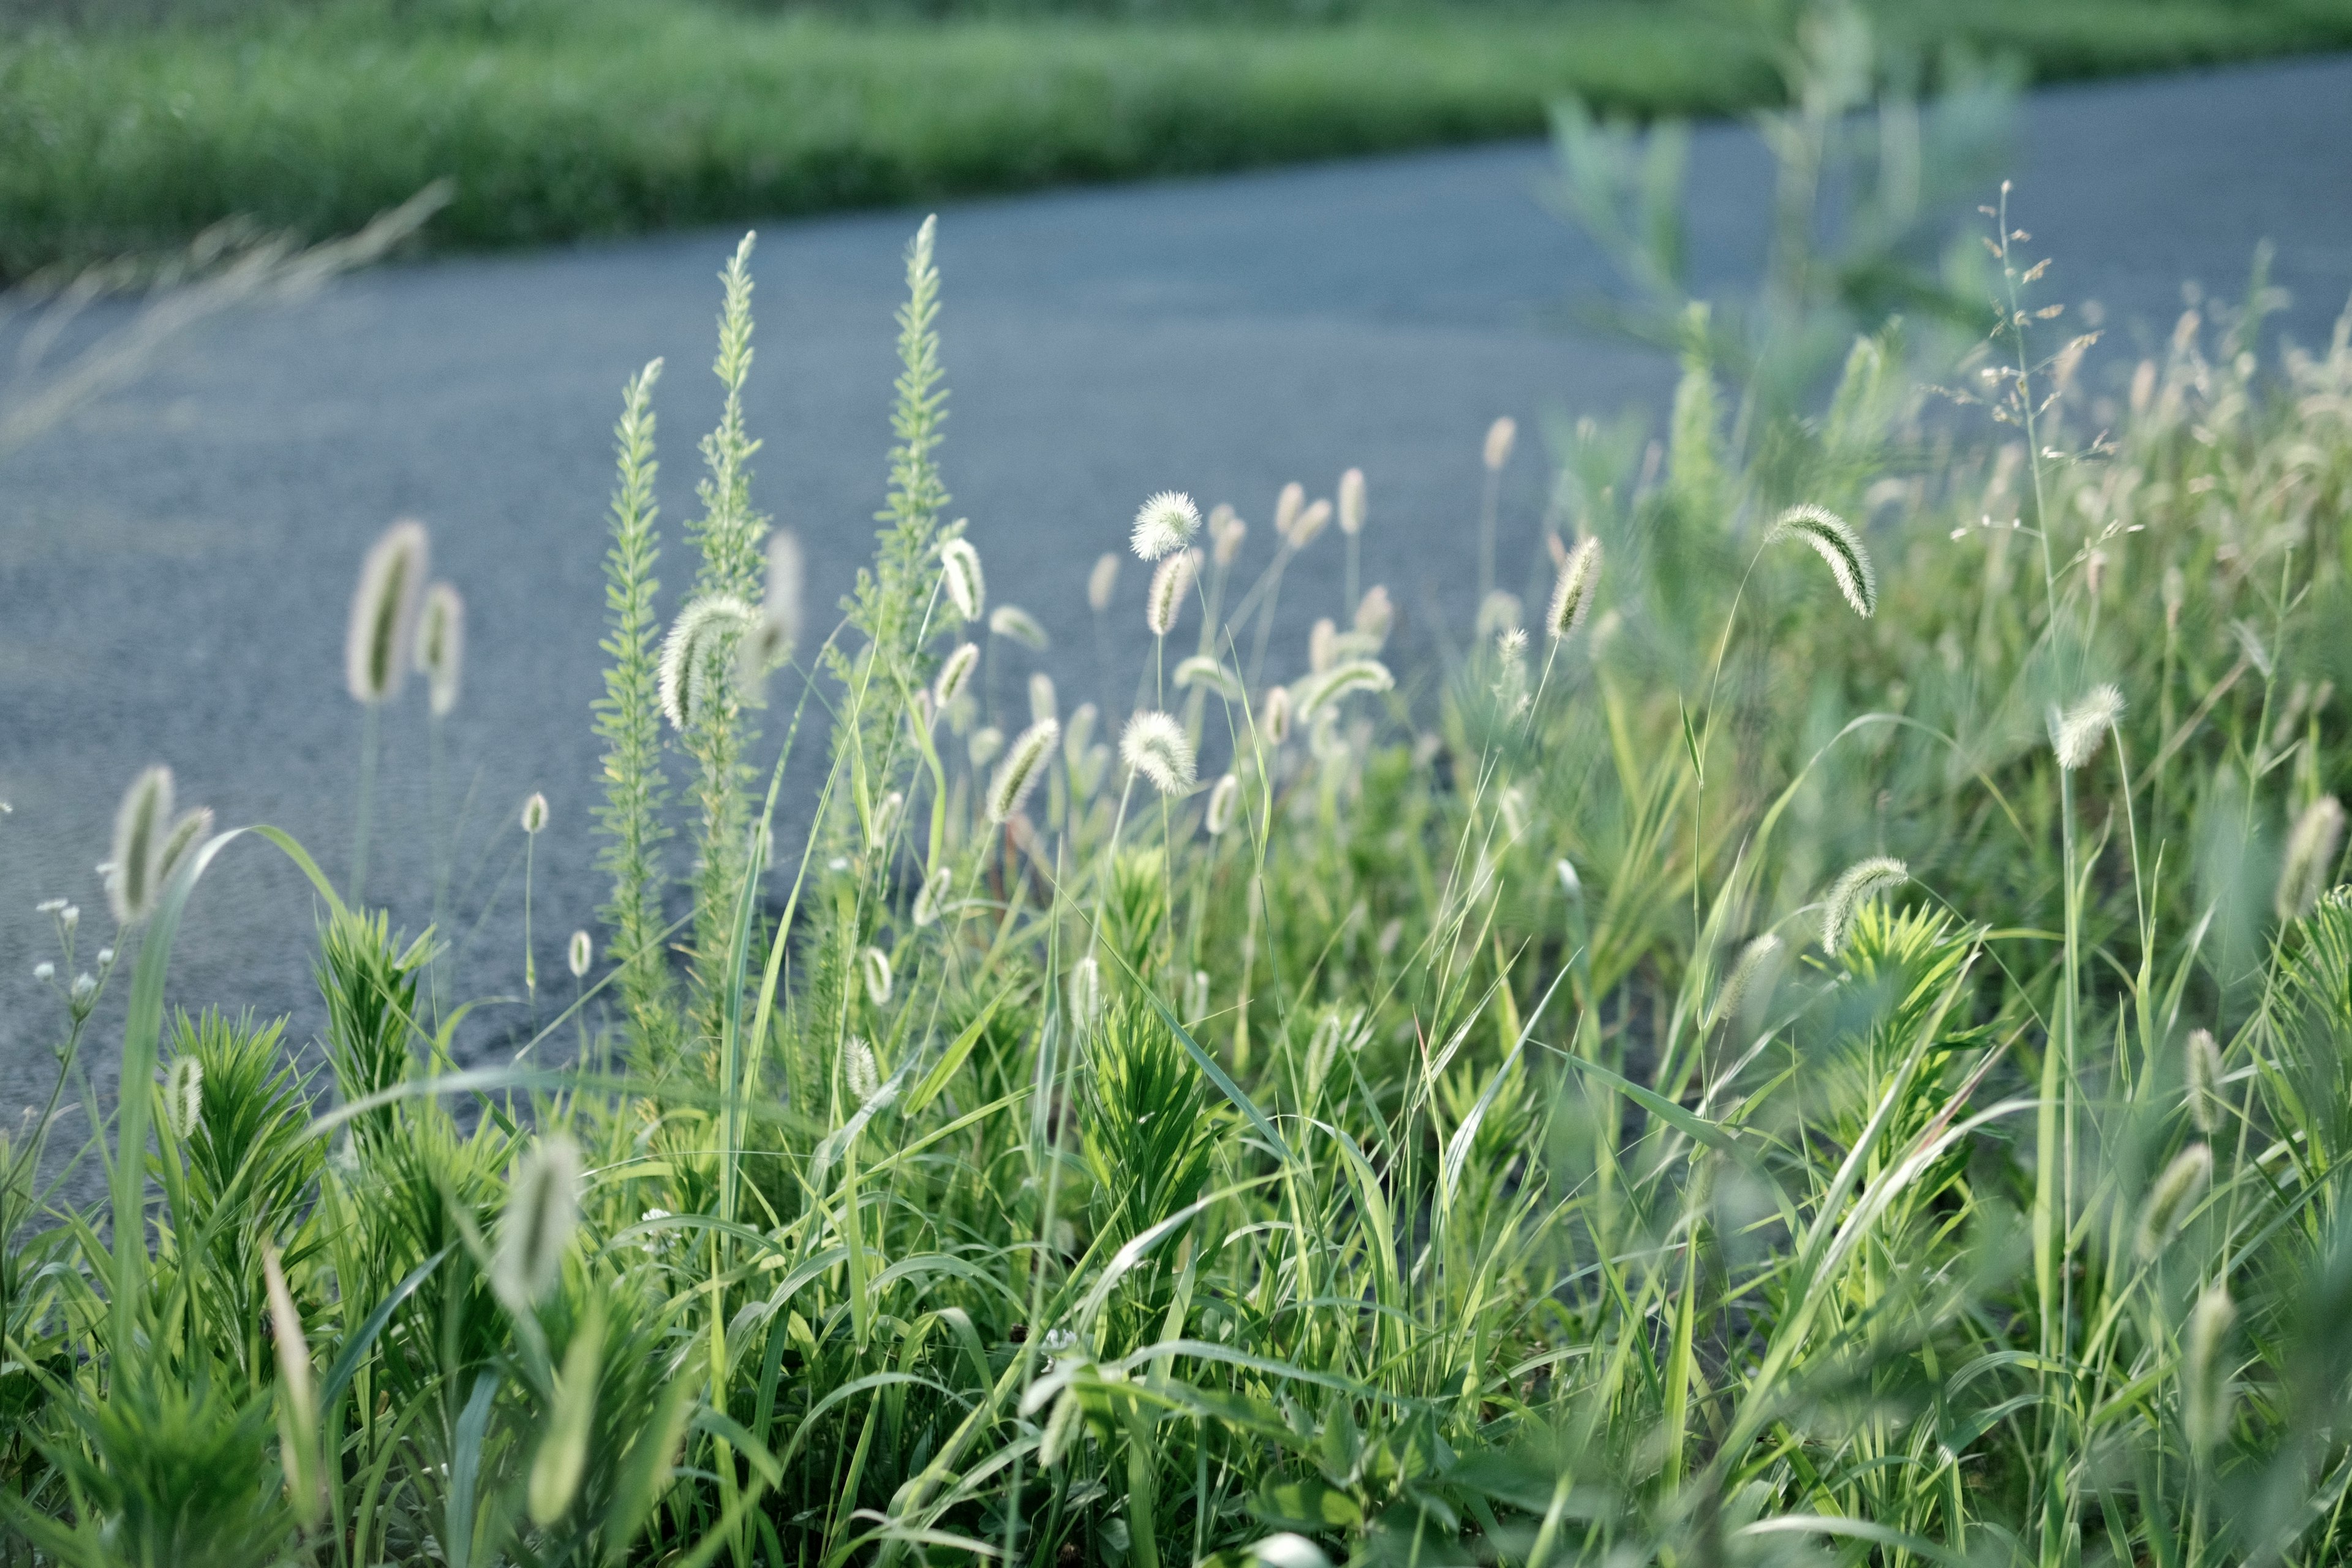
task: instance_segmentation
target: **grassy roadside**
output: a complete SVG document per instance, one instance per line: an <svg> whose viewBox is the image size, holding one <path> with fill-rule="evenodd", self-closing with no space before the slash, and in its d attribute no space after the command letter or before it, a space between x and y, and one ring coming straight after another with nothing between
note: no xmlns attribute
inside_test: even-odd
<svg viewBox="0 0 2352 1568"><path fill-rule="evenodd" d="M1020 20L867 22L610 0L591 5L422 21L362 4L203 30L25 34L0 47L0 267L12 276L62 260L169 246L232 214L316 235L352 227L437 177L454 176L457 195L432 232L446 246L493 246L1086 181L1204 171L1535 132L1548 100L1570 92L1632 112L1720 113L1769 99L1778 89L1769 39L1700 4L1575 4L1546 12L1389 13L1328 26ZM2352 7L2341 0L1971 2L1939 7L1916 41L2015 56L2043 79L2352 44Z"/></svg>

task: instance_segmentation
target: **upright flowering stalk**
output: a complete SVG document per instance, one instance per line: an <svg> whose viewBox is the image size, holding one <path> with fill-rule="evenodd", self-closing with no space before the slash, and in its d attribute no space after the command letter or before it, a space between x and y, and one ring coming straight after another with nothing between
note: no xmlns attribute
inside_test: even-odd
<svg viewBox="0 0 2352 1568"><path fill-rule="evenodd" d="M353 850L352 901L362 900L383 706L396 696L411 665L419 610L425 594L429 555L427 533L421 522L402 519L378 538L364 558L348 618L345 657L347 689L364 711L357 826Z"/></svg>

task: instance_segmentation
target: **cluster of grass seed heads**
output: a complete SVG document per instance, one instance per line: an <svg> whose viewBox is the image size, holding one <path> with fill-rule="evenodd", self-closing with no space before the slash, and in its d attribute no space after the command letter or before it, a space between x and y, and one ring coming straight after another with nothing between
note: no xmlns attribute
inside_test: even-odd
<svg viewBox="0 0 2352 1568"><path fill-rule="evenodd" d="M491 1282L498 1296L519 1313L548 1297L560 1277L562 1261L579 1223L582 1161L578 1145L561 1131L542 1134L517 1164L491 1268Z"/></svg>
<svg viewBox="0 0 2352 1568"><path fill-rule="evenodd" d="M1287 528L1283 531L1288 545L1294 552L1302 550L1318 535L1333 518L1333 507L1328 500L1318 499L1297 512Z"/></svg>
<svg viewBox="0 0 2352 1568"><path fill-rule="evenodd" d="M1011 818L1019 809L1045 771L1047 762L1061 735L1057 721L1047 720L1032 723L1014 741L991 780L986 800L988 814L992 823L1002 824Z"/></svg>
<svg viewBox="0 0 2352 1568"><path fill-rule="evenodd" d="M394 522L373 545L364 559L346 629L346 684L352 698L365 704L380 704L396 696L412 661L418 607L425 593L429 554L427 533L423 524L411 519Z"/></svg>
<svg viewBox="0 0 2352 1568"><path fill-rule="evenodd" d="M1822 922L1822 945L1825 952L1834 955L1843 950L1851 934L1854 919L1867 900L1910 879L1906 863L1899 859L1884 856L1868 858L1853 865L1837 878L1826 897Z"/></svg>
<svg viewBox="0 0 2352 1568"><path fill-rule="evenodd" d="M1197 506L1190 496L1177 491L1162 491L1146 500L1136 514L1131 533L1131 545L1138 557L1148 562L1159 561L1188 546L1202 522Z"/></svg>
<svg viewBox="0 0 2352 1568"><path fill-rule="evenodd" d="M992 633L1041 653L1050 647L1050 639L1043 625L1026 610L1015 605L1004 605L991 613L988 625Z"/></svg>
<svg viewBox="0 0 2352 1568"><path fill-rule="evenodd" d="M2311 914L2332 882L2345 832L2346 817L2342 804L2331 795L2317 797L2299 814L2289 834L2274 898L2275 911L2282 922L2291 922Z"/></svg>
<svg viewBox="0 0 2352 1568"><path fill-rule="evenodd" d="M1182 610L1184 600L1197 571L1198 558L1192 551L1185 550L1168 554L1156 568L1147 597L1146 624L1154 637L1163 637L1172 630Z"/></svg>
<svg viewBox="0 0 2352 1568"><path fill-rule="evenodd" d="M682 611L664 640L657 669L658 696L663 711L676 729L685 732L700 721L727 682L737 643L756 625L757 614L739 595L714 593L697 599Z"/></svg>
<svg viewBox="0 0 2352 1568"><path fill-rule="evenodd" d="M2107 732L2121 720L2126 704L2118 689L2111 684L2101 684L2063 712L2053 708L2048 723L2051 743L2060 768L2070 773L2081 769L2095 756Z"/></svg>
<svg viewBox="0 0 2352 1568"><path fill-rule="evenodd" d="M1839 515L1815 503L1802 503L1782 511L1767 536L1767 543L1793 537L1810 545L1828 566L1837 588L1857 615L1868 619L1875 613L1878 593L1873 563L1854 530Z"/></svg>
<svg viewBox="0 0 2352 1568"><path fill-rule="evenodd" d="M1139 710L1129 718L1120 736L1120 756L1126 766L1148 779L1163 795L1175 796L1190 793L1198 783L1194 752L1179 721L1161 710Z"/></svg>
<svg viewBox="0 0 2352 1568"><path fill-rule="evenodd" d="M445 717L453 710L460 694L464 637L464 603L456 587L445 582L432 584L425 593L420 613L415 652L415 668L427 681L429 711L436 718Z"/></svg>
<svg viewBox="0 0 2352 1568"><path fill-rule="evenodd" d="M1598 535L1586 535L1569 553L1559 570L1547 616L1546 629L1552 639L1565 639L1576 631L1589 613L1599 572L1601 546Z"/></svg>
<svg viewBox="0 0 2352 1568"><path fill-rule="evenodd" d="M959 536L948 541L940 546L942 592L963 622L978 621L986 607L985 580L978 553L968 539Z"/></svg>

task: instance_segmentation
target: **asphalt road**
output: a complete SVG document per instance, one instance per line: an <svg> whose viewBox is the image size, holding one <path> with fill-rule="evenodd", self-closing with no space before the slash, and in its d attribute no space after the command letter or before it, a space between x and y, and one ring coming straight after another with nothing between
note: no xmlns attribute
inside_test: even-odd
<svg viewBox="0 0 2352 1568"><path fill-rule="evenodd" d="M436 566L470 602L466 696L447 731L476 911L497 895L460 973L467 993L520 992L519 803L536 788L552 804L532 897L541 974L566 996L561 946L601 897L589 864L609 434L625 377L658 354L668 582L688 576L677 525L691 507L695 437L712 421L714 278L734 235L704 232L546 253L382 268L302 306L216 324L147 376L0 465L0 793L16 809L0 822L0 1113L46 1094L60 1011L30 972L56 945L36 900L77 900L85 955L107 938L96 863L122 787L150 760L173 765L184 800L293 831L339 874L348 865L361 719L341 689L342 619L360 553L392 517L413 513L433 526ZM1265 550L1274 492L1294 476L1324 493L1350 463L1371 476L1365 581L1384 582L1418 627L1468 610L1480 434L1496 416L1658 407L1672 372L1656 355L1558 327L1560 308L1608 281L1597 252L1538 202L1547 153L1524 143L1209 180L955 205L941 214L945 352L953 394L944 471L987 562L994 600L1024 603L1054 629L1066 705L1098 680L1083 581L1146 494L1171 486L1238 505ZM2179 310L2184 280L2239 289L2257 239L2274 241L2287 335L2318 342L2352 289L2352 58L2053 91L2029 100L2016 164L2018 213L2057 263L2054 295L2101 302L2115 342L2160 339ZM883 484L899 250L920 215L895 212L761 227L755 498L808 543L813 606L831 604L866 554ZM293 1014L292 1038L315 1035L311 898L273 849L244 844L205 881L174 961L171 1002ZM1693 152L1692 246L1701 279L1738 280L1760 251L1769 167L1746 131L1704 130ZM427 909L423 703L413 694L391 722L373 892L414 931ZM1532 550L1542 480L1526 442L1507 495L1507 562ZM1337 531L1293 573L1288 602L1305 615L1339 608ZM108 1094L127 975L98 1016L89 1064ZM465 1053L495 1052L528 1012L511 1005L476 1016ZM1142 574L1129 564L1118 616L1138 619Z"/></svg>

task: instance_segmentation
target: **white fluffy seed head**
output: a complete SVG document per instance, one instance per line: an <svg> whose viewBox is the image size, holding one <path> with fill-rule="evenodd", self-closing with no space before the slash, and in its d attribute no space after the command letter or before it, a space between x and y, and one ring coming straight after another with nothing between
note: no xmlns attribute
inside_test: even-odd
<svg viewBox="0 0 2352 1568"><path fill-rule="evenodd" d="M584 979L592 966L593 955L593 942L590 933L583 930L576 930L570 938L567 949L567 965L574 980Z"/></svg>
<svg viewBox="0 0 2352 1568"><path fill-rule="evenodd" d="M1293 699L1287 687L1276 687L1268 691L1265 700L1260 721L1263 733L1269 742L1278 746L1286 741L1290 731L1293 718Z"/></svg>
<svg viewBox="0 0 2352 1568"><path fill-rule="evenodd" d="M1188 545L1202 521L1196 504L1189 495L1171 490L1152 495L1137 512L1131 531L1131 545L1136 554L1144 561L1158 561Z"/></svg>
<svg viewBox="0 0 2352 1568"><path fill-rule="evenodd" d="M661 706L674 727L682 732L700 721L730 679L737 642L754 626L757 617L751 607L737 595L718 594L699 597L682 611L665 639L658 668L658 689Z"/></svg>
<svg viewBox="0 0 2352 1568"><path fill-rule="evenodd" d="M1072 969L1067 983L1068 1009L1075 1024L1081 1027L1091 1026L1100 1010L1100 967L1097 959L1090 954L1081 959Z"/></svg>
<svg viewBox="0 0 2352 1568"><path fill-rule="evenodd" d="M946 542L940 548L942 594L962 621L978 621L986 607L985 578L977 552L969 540L960 535Z"/></svg>
<svg viewBox="0 0 2352 1568"><path fill-rule="evenodd" d="M208 807L199 807L184 814L177 818L164 840L156 871L155 882L159 896L191 854L214 833L215 813Z"/></svg>
<svg viewBox="0 0 2352 1568"><path fill-rule="evenodd" d="M2210 1138L2219 1132L2226 1108L2223 1087L2224 1071L2220 1047L2211 1031L2200 1027L2190 1032L2184 1047L2185 1101L2191 1121L2200 1132Z"/></svg>
<svg viewBox="0 0 2352 1568"><path fill-rule="evenodd" d="M145 919L153 910L163 887L164 846L173 822L173 780L170 768L159 765L143 770L123 797L116 816L107 888L116 922L127 926Z"/></svg>
<svg viewBox="0 0 2352 1568"><path fill-rule="evenodd" d="M937 708L942 711L952 705L966 689L980 656L980 648L976 643L965 642L950 652L942 663L932 688L933 700Z"/></svg>
<svg viewBox="0 0 2352 1568"><path fill-rule="evenodd" d="M1120 738L1120 758L1129 768L1145 776L1164 796L1188 794L1197 784L1194 752L1180 722L1172 716L1158 710L1140 710L1129 717Z"/></svg>
<svg viewBox="0 0 2352 1568"><path fill-rule="evenodd" d="M875 1007L887 1006L893 992L893 971L889 956L877 946L866 946L860 954L860 970L867 996Z"/></svg>
<svg viewBox="0 0 2352 1568"><path fill-rule="evenodd" d="M453 710L460 692L464 637L464 605L460 594L447 583L435 583L426 590L421 609L415 649L415 668L427 679L429 710L434 717L444 717Z"/></svg>
<svg viewBox="0 0 2352 1568"><path fill-rule="evenodd" d="M1352 623L1355 632L1371 639L1376 646L1384 642L1393 626L1394 610L1391 599L1384 586L1376 584L1365 593L1354 613Z"/></svg>
<svg viewBox="0 0 2352 1568"><path fill-rule="evenodd" d="M1213 656L1196 655L1186 658L1177 666L1172 679L1180 689L1201 687L1231 700L1238 700L1244 690L1240 680Z"/></svg>
<svg viewBox="0 0 2352 1568"><path fill-rule="evenodd" d="M2336 797L2323 795L2304 809L2290 831L2274 898L2275 912L2284 923L2309 916L2331 884L2345 833L2346 813Z"/></svg>
<svg viewBox="0 0 2352 1568"><path fill-rule="evenodd" d="M1791 507L1780 514L1768 536L1768 542L1787 538L1800 539L1812 548L1828 566L1837 587L1857 615L1866 618L1875 614L1877 589L1873 564L1856 532L1845 521L1825 508L1809 502Z"/></svg>
<svg viewBox="0 0 2352 1568"><path fill-rule="evenodd" d="M1239 803L1240 784L1236 775L1229 772L1221 777L1212 790L1205 813L1205 828L1212 837L1221 837L1232 824L1236 815Z"/></svg>
<svg viewBox="0 0 2352 1568"><path fill-rule="evenodd" d="M1029 681L1029 699L1033 722L1059 719L1056 689L1051 677L1044 671L1032 672Z"/></svg>
<svg viewBox="0 0 2352 1568"><path fill-rule="evenodd" d="M525 801L520 813L520 825L526 835L535 835L545 827L548 813L548 804L543 793L535 792Z"/></svg>
<svg viewBox="0 0 2352 1568"><path fill-rule="evenodd" d="M861 1038L852 1035L845 1043L843 1057L845 1084L854 1100L861 1105L870 1100L879 1089L879 1074L874 1055L869 1046Z"/></svg>
<svg viewBox="0 0 2352 1568"><path fill-rule="evenodd" d="M582 1163L578 1146L567 1134L557 1132L541 1136L519 1163L512 1178L491 1272L494 1289L513 1311L521 1312L546 1297L559 1279L562 1262L578 1226Z"/></svg>
<svg viewBox="0 0 2352 1568"><path fill-rule="evenodd" d="M1045 652L1050 645L1050 639L1044 626L1030 613L1017 605L1006 605L997 608L989 617L989 626L992 633L1020 644L1036 652Z"/></svg>
<svg viewBox="0 0 2352 1568"><path fill-rule="evenodd" d="M1336 660L1337 628L1330 617L1322 617L1316 621L1310 630L1308 661L1310 672L1319 674L1328 669Z"/></svg>
<svg viewBox="0 0 2352 1568"><path fill-rule="evenodd" d="M1033 723L1015 739L992 779L986 801L990 820L1000 825L1014 815L1045 771L1046 762L1060 735L1058 722L1048 720Z"/></svg>
<svg viewBox="0 0 2352 1568"><path fill-rule="evenodd" d="M2108 731L2115 727L2125 711L2125 699L2113 683L2097 686L2063 713L2053 707L2048 722L2051 743L2061 768L2071 773L2085 765L2096 754Z"/></svg>
<svg viewBox="0 0 2352 1568"><path fill-rule="evenodd" d="M1732 1016L1738 1011L1761 975L1781 949L1783 942L1776 933L1766 932L1747 944L1724 984L1713 1009L1713 1020L1718 1022Z"/></svg>
<svg viewBox="0 0 2352 1568"><path fill-rule="evenodd" d="M1822 941L1824 951L1834 955L1842 950L1850 936L1855 916L1867 900L1910 879L1906 863L1890 857L1871 857L1850 866L1833 883L1825 900Z"/></svg>
<svg viewBox="0 0 2352 1568"><path fill-rule="evenodd" d="M927 878L913 904L913 921L919 928L929 926L937 921L945 905L952 887L952 874L950 868L942 866Z"/></svg>
<svg viewBox="0 0 2352 1568"><path fill-rule="evenodd" d="M983 766L1003 750L1004 738L1001 730L992 725L982 727L972 733L967 743L968 755L973 768Z"/></svg>
<svg viewBox="0 0 2352 1568"><path fill-rule="evenodd" d="M1183 608L1185 597L1192 583L1199 560L1191 551L1181 551L1165 557L1155 571L1147 597L1146 615L1147 626L1155 637L1163 637L1172 630Z"/></svg>
<svg viewBox="0 0 2352 1568"><path fill-rule="evenodd" d="M164 1120L175 1137L184 1143L194 1136L201 1124L203 1105L203 1071L200 1060L194 1056L176 1056L166 1071L163 1088Z"/></svg>
<svg viewBox="0 0 2352 1568"><path fill-rule="evenodd" d="M2204 1289L2191 1311L2184 1336L2182 1365L2183 1424L2192 1451L2201 1461L2227 1433L2231 1423L2233 1400L2229 1368L2224 1353L2238 1311L2224 1285L2217 1280Z"/></svg>
<svg viewBox="0 0 2352 1568"><path fill-rule="evenodd" d="M1105 613L1110 605L1116 587L1121 559L1116 552L1106 552L1099 557L1089 574L1087 592L1089 606L1097 614Z"/></svg>
<svg viewBox="0 0 2352 1568"><path fill-rule="evenodd" d="M1359 534L1365 524L1367 506L1366 482L1361 468L1350 468L1342 475L1338 487L1338 521L1343 533L1351 536Z"/></svg>
<svg viewBox="0 0 2352 1568"><path fill-rule="evenodd" d="M2213 1164L2210 1147L2200 1142L2182 1151L2157 1179L2142 1209L2137 1237L2138 1250L2143 1260L2153 1261L2177 1235L2209 1183Z"/></svg>
<svg viewBox="0 0 2352 1568"><path fill-rule="evenodd" d="M1501 416L1493 421L1485 437L1483 453L1484 464L1490 473L1498 472L1507 464L1515 444L1517 428L1515 420L1508 416Z"/></svg>
<svg viewBox="0 0 2352 1568"><path fill-rule="evenodd" d="M1285 535L1294 551L1304 549L1331 521L1333 510L1329 500L1318 499L1298 513Z"/></svg>
<svg viewBox="0 0 2352 1568"><path fill-rule="evenodd" d="M1559 574L1547 617L1547 629L1553 639L1566 638L1577 629L1591 608L1600 564L1601 544L1597 535L1588 535L1570 551Z"/></svg>
<svg viewBox="0 0 2352 1568"><path fill-rule="evenodd" d="M1230 566L1236 558L1247 534L1247 526L1229 505L1221 503L1211 512L1207 526L1212 546L1213 559L1219 567Z"/></svg>
<svg viewBox="0 0 2352 1568"><path fill-rule="evenodd" d="M377 539L364 559L347 625L346 677L350 694L362 703L377 704L396 696L410 663L418 608L425 590L428 562L428 538L423 524L413 520L401 520Z"/></svg>
<svg viewBox="0 0 2352 1568"><path fill-rule="evenodd" d="M1286 540L1292 532L1306 503L1304 486L1296 480L1286 484L1278 494L1273 523L1277 533Z"/></svg>
<svg viewBox="0 0 2352 1568"><path fill-rule="evenodd" d="M1307 721L1357 691L1381 693L1393 689L1394 679L1386 666L1376 660L1358 658L1342 660L1297 682L1289 690L1298 718Z"/></svg>

